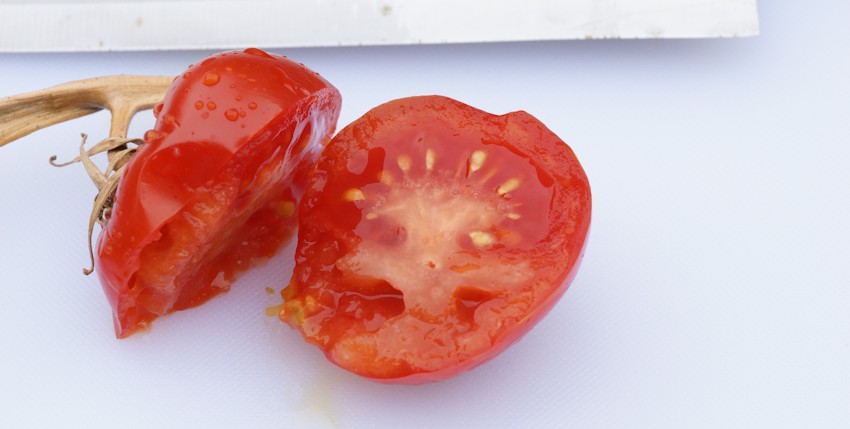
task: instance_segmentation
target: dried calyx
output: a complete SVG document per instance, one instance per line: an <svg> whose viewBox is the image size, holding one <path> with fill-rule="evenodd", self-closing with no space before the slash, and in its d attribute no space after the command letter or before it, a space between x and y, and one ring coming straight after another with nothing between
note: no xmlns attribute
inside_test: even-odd
<svg viewBox="0 0 850 429"><path fill-rule="evenodd" d="M55 166L60 167L78 162L82 163L92 181L98 189L89 221L88 232L88 247L91 265L83 270L85 275L91 274L94 267L94 259L92 245L92 236L95 223L99 223L103 226L110 215L118 185L130 158L144 141L140 139L131 139L112 137L103 140L86 151L85 146L87 134L82 134L82 141L80 145L80 155L72 160L64 163L55 163L57 156L51 156L50 163ZM91 156L104 152L108 155L108 166L101 172L91 159Z"/></svg>
<svg viewBox="0 0 850 429"><path fill-rule="evenodd" d="M60 166L81 162L98 190L90 217L88 231L88 244L91 266L82 270L86 274L90 274L94 267L92 236L95 223L104 223L109 216L119 181L130 159L140 145L144 143L141 139L128 139L127 134L130 122L137 112L151 108L162 100L173 78L165 76L122 76L102 77L72 82L30 93L0 99L0 147L45 127L107 109L111 112L111 123L109 136L86 151L85 146L87 136L83 133L79 156L65 163L56 163L56 156L50 158L51 165ZM104 171L100 171L90 157L107 152L108 163Z"/></svg>

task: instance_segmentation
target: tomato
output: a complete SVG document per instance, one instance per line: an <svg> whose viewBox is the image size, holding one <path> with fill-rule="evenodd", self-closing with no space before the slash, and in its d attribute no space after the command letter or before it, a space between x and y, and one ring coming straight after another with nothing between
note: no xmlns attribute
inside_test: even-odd
<svg viewBox="0 0 850 429"><path fill-rule="evenodd" d="M299 226L296 265L290 284L282 291L284 303L279 317L300 331L307 341L316 345L338 366L366 377L389 383L418 383L448 378L489 360L522 336L551 309L576 275L590 226L591 196L587 177L570 148L533 116L521 111L495 116L442 96L425 96L396 100L375 108L341 131L323 150L299 208Z"/></svg>
<svg viewBox="0 0 850 429"><path fill-rule="evenodd" d="M335 129L341 102L340 92L316 73L293 61L255 49L217 54L193 65L171 85L162 104L155 107L156 126L145 135L146 142L131 159L119 185L112 212L99 238L96 253L97 272L114 312L116 335L121 339L148 326L155 319L171 312L197 306L229 288L238 273L275 253L294 233L296 204L305 187L305 173Z"/></svg>

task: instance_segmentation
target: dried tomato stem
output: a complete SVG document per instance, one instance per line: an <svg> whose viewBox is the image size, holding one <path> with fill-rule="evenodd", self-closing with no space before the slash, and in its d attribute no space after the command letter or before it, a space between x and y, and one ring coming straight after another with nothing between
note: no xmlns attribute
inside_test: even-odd
<svg viewBox="0 0 850 429"><path fill-rule="evenodd" d="M45 127L107 109L112 113L109 137L86 151L85 146L87 136L83 133L79 156L66 163L55 163L56 157L51 157L50 162L55 166L63 166L80 161L98 190L90 217L88 231L88 247L91 265L83 270L84 274L89 275L94 269L92 238L95 223L104 223L111 209L121 176L136 148L127 146L132 143L137 147L145 142L138 139L127 139L128 128L133 117L139 111L151 108L162 100L173 78L156 76L122 76L102 77L66 83L39 91L0 99L0 147L8 143ZM108 165L102 173L92 161L90 157L107 151Z"/></svg>
<svg viewBox="0 0 850 429"><path fill-rule="evenodd" d="M45 127L107 109L112 112L112 124L110 132L111 137L126 138L127 128L132 117L136 112L150 108L163 99L165 93L173 78L162 76L130 76L121 75L94 78L66 83L42 90L0 99L0 146L20 138Z"/></svg>

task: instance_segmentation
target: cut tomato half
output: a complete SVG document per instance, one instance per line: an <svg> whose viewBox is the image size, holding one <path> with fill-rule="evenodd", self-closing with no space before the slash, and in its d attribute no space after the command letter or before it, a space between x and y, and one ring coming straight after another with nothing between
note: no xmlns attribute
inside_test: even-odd
<svg viewBox="0 0 850 429"><path fill-rule="evenodd" d="M342 101L339 92L319 75L296 62L255 49L217 54L192 66L171 85L164 102L155 109L156 127L145 135L145 143L132 158L118 188L114 208L100 236L97 248L97 271L114 312L116 334L120 339L148 326L156 317L198 305L229 288L238 273L273 255L294 233L297 201L303 191L307 172L334 130Z"/></svg>
<svg viewBox="0 0 850 429"><path fill-rule="evenodd" d="M581 259L590 224L591 196L587 177L571 149L539 121L523 111L496 116L445 97L427 96L396 100L377 107L341 131L323 151L299 208L299 229L295 272L283 295L282 319L299 330L308 341L320 347L332 362L355 373L384 382L415 383L445 379L490 359L519 338L549 311L571 282Z"/></svg>

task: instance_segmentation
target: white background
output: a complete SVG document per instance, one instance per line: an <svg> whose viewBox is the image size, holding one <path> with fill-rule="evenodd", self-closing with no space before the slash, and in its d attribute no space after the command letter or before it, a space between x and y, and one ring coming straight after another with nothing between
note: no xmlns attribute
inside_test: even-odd
<svg viewBox="0 0 850 429"><path fill-rule="evenodd" d="M570 290L547 318L523 340L490 363L450 381L417 387L378 385L336 369L292 330L263 315L264 307L278 303L263 288L280 287L289 277L288 253L244 277L231 292L198 309L161 319L149 333L121 341L114 340L109 310L96 278L79 274L86 261L85 230L94 191L80 166L56 170L47 164L48 156L73 157L81 130L102 138L108 123L105 113L46 130L0 149L0 427L306 427L567 427L588 428L847 427L850 422L850 55L850 3L837 0L817 3L773 1L760 4L762 36L751 39L672 41L612 41L289 50L285 53L319 71L345 95L341 125L388 99L417 94L444 94L499 114L521 108L537 116L572 145L590 177L594 198L593 226L583 266ZM106 73L173 74L212 52L0 55L0 94L7 95ZM150 114L143 114L134 136L151 126Z"/></svg>

